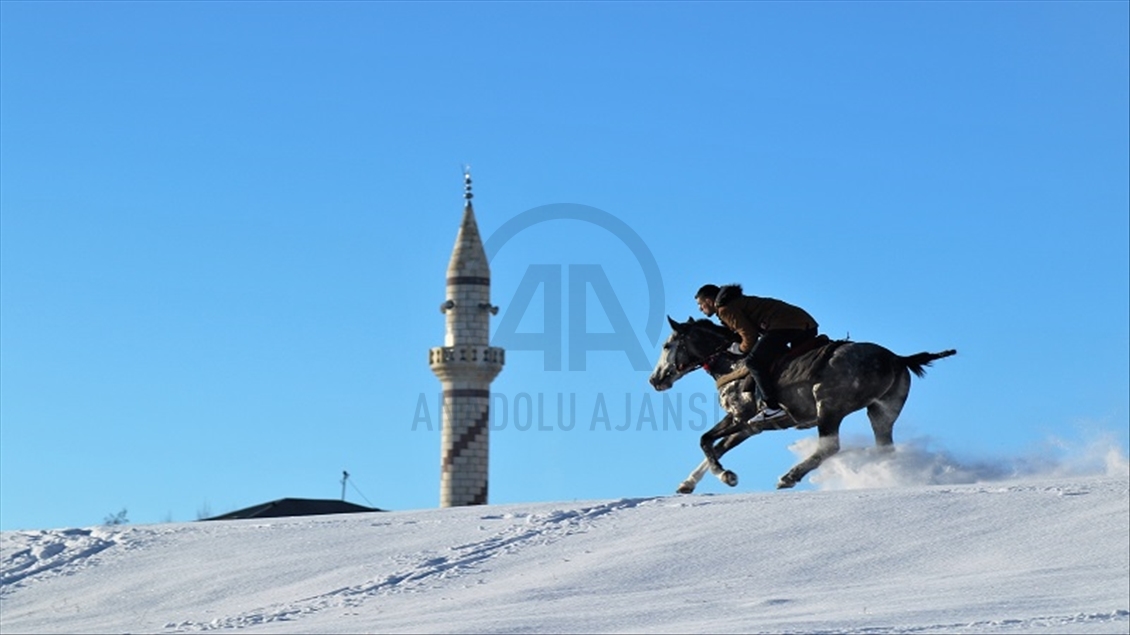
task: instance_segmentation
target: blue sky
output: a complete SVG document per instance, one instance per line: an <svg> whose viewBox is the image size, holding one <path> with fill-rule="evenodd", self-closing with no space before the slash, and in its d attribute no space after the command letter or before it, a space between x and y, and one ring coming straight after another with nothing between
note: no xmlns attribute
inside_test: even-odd
<svg viewBox="0 0 1130 635"><path fill-rule="evenodd" d="M184 521L283 497L338 498L342 469L354 475L347 499L394 510L437 506L439 481L438 382L427 366L427 349L443 343L444 274L461 214L461 163L473 166L477 218L484 237L523 211L560 202L587 205L619 218L639 235L659 264L666 313L682 320L696 311L692 293L703 283L741 282L748 291L806 307L831 336L878 342L901 354L957 348L915 385L894 436L978 460L1014 462L1102 442L1127 452L1130 391L1130 3L34 3L6 1L0 12L0 528L88 526L125 507L132 522ZM701 419L689 406L712 404L713 386L705 373L685 378L668 398L681 402L681 417L664 417L662 399L621 351L589 351L584 369L545 370L542 351L513 351L495 384L491 503L667 494L698 463ZM493 259L493 301L505 310L531 265L600 265L651 363L660 349L644 333L650 298L641 265L620 239L589 223L555 219L529 228L508 241ZM743 491L768 490L796 459L786 447L809 432L775 432L751 440L728 458ZM859 413L844 421L845 445L866 446L867 420ZM564 431L557 423L557 395L577 401L576 427ZM544 330L538 294L520 322L524 333ZM590 333L611 328L592 294L585 313ZM546 409L541 425L513 413L540 396ZM599 400L607 407L608 429L593 417ZM709 479L700 492L733 491Z"/></svg>

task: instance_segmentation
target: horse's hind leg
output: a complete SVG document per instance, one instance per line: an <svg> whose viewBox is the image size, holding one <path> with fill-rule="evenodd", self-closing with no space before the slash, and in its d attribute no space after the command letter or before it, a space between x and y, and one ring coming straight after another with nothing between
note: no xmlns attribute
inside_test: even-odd
<svg viewBox="0 0 1130 635"><path fill-rule="evenodd" d="M901 411L908 397L911 379L908 371L903 371L886 393L867 407L867 413L874 433L876 444L880 450L893 451L893 426Z"/></svg>
<svg viewBox="0 0 1130 635"><path fill-rule="evenodd" d="M817 450L807 458L796 465L780 478L777 484L778 489L791 488L801 481L808 473L815 469L827 458L835 454L840 450L838 433L829 435L820 434Z"/></svg>
<svg viewBox="0 0 1130 635"><path fill-rule="evenodd" d="M778 489L791 488L801 481L803 477L816 468L827 458L837 453L840 448L838 431L844 415L837 412L829 412L822 404L818 404L818 426L819 434L817 450L808 457L796 465L780 478L777 485Z"/></svg>

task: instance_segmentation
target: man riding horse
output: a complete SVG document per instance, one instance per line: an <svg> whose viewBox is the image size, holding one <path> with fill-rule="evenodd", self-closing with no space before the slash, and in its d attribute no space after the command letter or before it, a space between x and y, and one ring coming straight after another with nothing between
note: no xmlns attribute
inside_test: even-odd
<svg viewBox="0 0 1130 635"><path fill-rule="evenodd" d="M788 417L787 413L780 407L777 388L770 371L774 363L790 350L817 337L818 324L805 310L777 299L744 295L740 285L717 286L708 283L697 291L695 297L701 311L709 318L716 314L724 325L740 337L736 352L746 355L746 365L750 372L750 377L761 390L764 408L748 421L750 425ZM754 392L754 385L743 386L744 392Z"/></svg>
<svg viewBox="0 0 1130 635"><path fill-rule="evenodd" d="M887 451L893 449L893 426L909 395L912 376L922 377L933 361L955 355L955 349L902 356L872 342L830 341L820 335L784 357L771 380L789 417L767 422L746 422L755 409L753 396L742 392L739 365L745 365L741 356L725 351L737 337L730 328L707 319L677 322L667 317L673 331L663 345L655 367L648 381L657 392L671 389L678 380L701 368L715 380L719 403L727 414L699 438L705 459L676 490L681 493L690 493L708 470L729 486L737 485L737 474L723 467L719 458L748 438L768 430L818 428L818 441L815 451L779 478L778 488L792 488L823 461L839 451L839 429L845 416L865 408L878 448Z"/></svg>

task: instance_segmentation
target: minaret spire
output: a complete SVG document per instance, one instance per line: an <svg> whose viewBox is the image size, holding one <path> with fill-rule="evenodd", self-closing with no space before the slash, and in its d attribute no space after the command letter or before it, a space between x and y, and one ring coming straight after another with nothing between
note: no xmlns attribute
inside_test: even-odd
<svg viewBox="0 0 1130 635"><path fill-rule="evenodd" d="M443 386L443 421L441 445L441 482L440 503L442 507L486 504L488 491L490 383L504 365L504 350L489 345L489 319L499 308L490 303L490 270L477 225L472 205L471 179L468 166L464 166L464 211L446 276L447 297L439 308L445 315L445 346L430 349L429 364Z"/></svg>

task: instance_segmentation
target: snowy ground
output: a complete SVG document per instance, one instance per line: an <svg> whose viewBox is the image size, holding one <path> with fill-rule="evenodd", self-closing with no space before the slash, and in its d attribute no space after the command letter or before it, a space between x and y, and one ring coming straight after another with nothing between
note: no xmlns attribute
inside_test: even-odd
<svg viewBox="0 0 1130 635"><path fill-rule="evenodd" d="M186 632L239 629L251 632L500 632L1119 633L1130 633L1130 480L1123 465L1112 475L827 491L700 495L259 520L3 532L0 536L0 630L6 633L65 632Z"/></svg>

